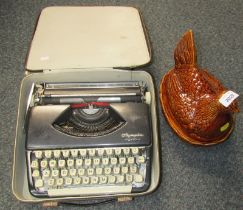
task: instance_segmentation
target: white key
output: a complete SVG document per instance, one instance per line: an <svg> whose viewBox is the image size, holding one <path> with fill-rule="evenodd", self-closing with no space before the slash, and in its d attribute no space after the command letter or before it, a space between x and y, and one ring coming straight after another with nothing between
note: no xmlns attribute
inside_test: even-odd
<svg viewBox="0 0 243 210"><path fill-rule="evenodd" d="M121 148L115 148L115 155L120 155L121 153Z"/></svg>
<svg viewBox="0 0 243 210"><path fill-rule="evenodd" d="M75 176L77 172L77 169L70 169L69 172L70 176Z"/></svg>
<svg viewBox="0 0 243 210"><path fill-rule="evenodd" d="M84 157L86 156L87 150L85 149L80 149L79 151L81 156Z"/></svg>
<svg viewBox="0 0 243 210"><path fill-rule="evenodd" d="M55 185L55 179L51 178L48 180L48 186L50 186L50 187Z"/></svg>
<svg viewBox="0 0 243 210"><path fill-rule="evenodd" d="M42 177L46 177L45 178L50 176L50 170L49 169L45 169L42 174L44 176Z"/></svg>
<svg viewBox="0 0 243 210"><path fill-rule="evenodd" d="M42 151L34 151L35 156L37 159L41 159L42 157Z"/></svg>
<svg viewBox="0 0 243 210"><path fill-rule="evenodd" d="M130 164L134 164L134 157L128 157L128 163Z"/></svg>
<svg viewBox="0 0 243 210"><path fill-rule="evenodd" d="M113 150L111 148L107 148L106 151L107 156L108 155L112 155L113 154Z"/></svg>
<svg viewBox="0 0 243 210"><path fill-rule="evenodd" d="M107 182L107 177L105 176L100 176L99 179L99 183L102 184L106 184Z"/></svg>
<svg viewBox="0 0 243 210"><path fill-rule="evenodd" d="M65 180L65 185L71 185L72 183L72 178L68 177L66 177Z"/></svg>
<svg viewBox="0 0 243 210"><path fill-rule="evenodd" d="M94 158L93 160L93 164L96 165L96 166L100 164L100 159L98 158Z"/></svg>
<svg viewBox="0 0 243 210"><path fill-rule="evenodd" d="M55 158L60 158L61 152L60 150L54 150L53 154Z"/></svg>
<svg viewBox="0 0 243 210"><path fill-rule="evenodd" d="M137 171L137 167L135 166L130 166L130 173L135 174Z"/></svg>
<svg viewBox="0 0 243 210"><path fill-rule="evenodd" d="M126 162L126 158L124 157L120 157L119 160L119 164L124 165Z"/></svg>
<svg viewBox="0 0 243 210"><path fill-rule="evenodd" d="M94 155L95 157L95 149L89 149L88 152L89 156L93 157Z"/></svg>
<svg viewBox="0 0 243 210"><path fill-rule="evenodd" d="M104 167L104 172L107 176L108 175L111 173L111 168L107 167L105 169Z"/></svg>
<svg viewBox="0 0 243 210"><path fill-rule="evenodd" d="M114 184L116 180L116 177L114 176L108 176L108 183L110 184Z"/></svg>
<svg viewBox="0 0 243 210"><path fill-rule="evenodd" d="M123 183L124 181L124 175L119 175L115 177L117 178L116 184L117 183Z"/></svg>
<svg viewBox="0 0 243 210"><path fill-rule="evenodd" d="M35 169L39 169L38 168L39 165L37 160L35 160L31 162L31 168Z"/></svg>
<svg viewBox="0 0 243 210"><path fill-rule="evenodd" d="M59 170L52 170L52 177L58 177L59 175Z"/></svg>
<svg viewBox="0 0 243 210"><path fill-rule="evenodd" d="M39 179L35 181L35 186L36 188L40 188L43 187L44 183L42 179Z"/></svg>
<svg viewBox="0 0 243 210"><path fill-rule="evenodd" d="M50 150L46 150L44 153L45 157L47 158L51 158L52 154L52 151Z"/></svg>
<svg viewBox="0 0 243 210"><path fill-rule="evenodd" d="M88 168L87 170L87 174L90 176L92 176L94 173L94 169L92 168Z"/></svg>
<svg viewBox="0 0 243 210"><path fill-rule="evenodd" d="M117 163L117 158L111 158L111 163L112 165L116 165Z"/></svg>
<svg viewBox="0 0 243 210"><path fill-rule="evenodd" d="M91 159L85 159L85 166L90 166L91 164Z"/></svg>
<svg viewBox="0 0 243 210"><path fill-rule="evenodd" d="M57 163L56 164L56 160L50 160L49 163L50 168L55 168Z"/></svg>
<svg viewBox="0 0 243 210"><path fill-rule="evenodd" d="M110 186L106 186L100 185L102 186L96 186L94 189L94 186L85 186L85 189L83 186L74 188L67 187L59 189L48 189L48 196L53 197L59 197L61 196L65 198L67 197L78 196L83 196L83 197L88 195L91 196L104 195L102 196L109 194L117 195L126 194L126 195L131 193L132 189L132 187L131 185L115 186L116 185Z"/></svg>
<svg viewBox="0 0 243 210"><path fill-rule="evenodd" d="M104 165L108 165L109 163L109 158L103 158L102 161L103 166Z"/></svg>
<svg viewBox="0 0 243 210"><path fill-rule="evenodd" d="M126 181L127 183L131 183L133 180L133 176L129 174L126 174Z"/></svg>
<svg viewBox="0 0 243 210"><path fill-rule="evenodd" d="M58 186L62 186L64 182L63 178L58 178L56 181L56 185Z"/></svg>
<svg viewBox="0 0 243 210"><path fill-rule="evenodd" d="M91 178L91 184L97 184L99 180L99 178L95 176L94 176L92 177Z"/></svg>
<svg viewBox="0 0 243 210"><path fill-rule="evenodd" d="M138 183L139 183L143 182L143 178L142 175L138 174L135 174L134 177L134 181Z"/></svg>
<svg viewBox="0 0 243 210"><path fill-rule="evenodd" d="M68 150L62 150L62 153L63 157L68 158L69 156L70 151Z"/></svg>
<svg viewBox="0 0 243 210"><path fill-rule="evenodd" d="M75 185L79 185L81 182L81 178L79 177L75 177L73 180L73 184Z"/></svg>
<svg viewBox="0 0 243 210"><path fill-rule="evenodd" d="M85 169L81 168L82 169L78 169L78 174L79 176L83 176L85 173Z"/></svg>
<svg viewBox="0 0 243 210"><path fill-rule="evenodd" d="M34 170L32 174L33 175L31 176L35 178L40 176L40 174L39 170Z"/></svg>
<svg viewBox="0 0 243 210"><path fill-rule="evenodd" d="M76 167L78 167L82 166L83 160L81 159L76 159Z"/></svg>
<svg viewBox="0 0 243 210"><path fill-rule="evenodd" d="M145 161L145 157L143 156L139 156L137 159L137 163L144 163Z"/></svg>
<svg viewBox="0 0 243 210"><path fill-rule="evenodd" d="M60 168L64 168L65 166L65 160L58 160L58 165Z"/></svg>
<svg viewBox="0 0 243 210"><path fill-rule="evenodd" d="M104 149L102 148L100 148L97 150L98 156L103 156L104 152Z"/></svg>
<svg viewBox="0 0 243 210"><path fill-rule="evenodd" d="M90 180L88 176L87 178L86 176L82 178L83 182L83 184L89 184Z"/></svg>
<svg viewBox="0 0 243 210"><path fill-rule="evenodd" d="M64 169L61 170L61 175L62 177L66 177L68 174L68 170Z"/></svg>
<svg viewBox="0 0 243 210"><path fill-rule="evenodd" d="M67 162L67 166L69 167L73 167L74 165L74 160L72 159L68 159Z"/></svg>
<svg viewBox="0 0 243 210"><path fill-rule="evenodd" d="M71 156L73 157L77 157L78 155L78 150L76 149L72 149L71 152Z"/></svg>
<svg viewBox="0 0 243 210"><path fill-rule="evenodd" d="M132 152L133 155L137 155L139 151L140 150L136 147L132 147L134 148L131 148Z"/></svg>
<svg viewBox="0 0 243 210"><path fill-rule="evenodd" d="M97 175L101 175L103 170L102 168L96 168L96 173Z"/></svg>
<svg viewBox="0 0 243 210"><path fill-rule="evenodd" d="M128 172L128 167L124 166L123 168L122 166L122 172L123 174L127 174Z"/></svg>
<svg viewBox="0 0 243 210"><path fill-rule="evenodd" d="M114 167L113 170L114 175L115 174L119 174L120 172L120 167Z"/></svg>
<svg viewBox="0 0 243 210"><path fill-rule="evenodd" d="M130 148L123 148L123 151L125 155L129 155L130 151Z"/></svg>
<svg viewBox="0 0 243 210"><path fill-rule="evenodd" d="M41 168L46 168L48 164L47 160L42 160L40 166L41 164Z"/></svg>

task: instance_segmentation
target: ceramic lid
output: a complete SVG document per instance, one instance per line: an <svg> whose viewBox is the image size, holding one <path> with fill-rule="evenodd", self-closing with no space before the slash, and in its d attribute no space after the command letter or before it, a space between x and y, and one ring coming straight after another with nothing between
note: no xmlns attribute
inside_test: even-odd
<svg viewBox="0 0 243 210"><path fill-rule="evenodd" d="M27 70L33 71L62 69L99 68L130 68L140 66L149 62L151 58L141 19L138 10L132 7L49 7L42 10L31 45L26 65Z"/></svg>

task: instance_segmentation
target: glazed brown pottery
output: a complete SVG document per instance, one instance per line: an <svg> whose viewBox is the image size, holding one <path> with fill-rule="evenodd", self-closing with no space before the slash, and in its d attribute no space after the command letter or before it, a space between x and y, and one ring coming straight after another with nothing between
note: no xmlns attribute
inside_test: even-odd
<svg viewBox="0 0 243 210"><path fill-rule="evenodd" d="M235 120L234 113L239 111L237 100L235 100L227 107L224 106L218 101L224 93L228 91L216 78L205 70L201 69L197 66L195 45L194 44L193 32L189 30L180 41L177 46L174 53L175 67L168 72L162 79L160 87L160 99L163 110L169 124L178 135L182 139L192 144L199 145L213 145L222 142L227 139L233 129Z"/></svg>

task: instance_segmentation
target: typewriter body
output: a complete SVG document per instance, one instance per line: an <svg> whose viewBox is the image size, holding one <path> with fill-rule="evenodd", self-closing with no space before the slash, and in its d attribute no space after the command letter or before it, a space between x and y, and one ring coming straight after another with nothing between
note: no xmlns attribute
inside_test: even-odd
<svg viewBox="0 0 243 210"><path fill-rule="evenodd" d="M37 26L32 42L26 66L27 75L23 80L21 85L13 171L13 192L20 201L37 202L102 198L144 195L150 193L158 186L159 178L159 150L158 143L155 92L151 76L145 71L134 71L126 69L143 65L150 61L150 52L139 13L136 9L127 7L50 7L42 11ZM112 16L116 20L111 20ZM108 20L109 24L105 27Z"/></svg>
<svg viewBox="0 0 243 210"><path fill-rule="evenodd" d="M28 124L26 128L27 133L26 146L27 163L30 188L30 192L36 196L71 196L124 193L141 192L146 191L150 184L151 141L150 116L145 96L145 87L138 82L122 83L63 83L35 85L30 101ZM147 100L149 104L149 97L147 91Z"/></svg>

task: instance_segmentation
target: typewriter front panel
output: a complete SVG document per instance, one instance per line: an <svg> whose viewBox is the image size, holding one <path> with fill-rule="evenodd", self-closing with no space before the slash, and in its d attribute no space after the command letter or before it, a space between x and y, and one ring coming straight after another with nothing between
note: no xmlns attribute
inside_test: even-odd
<svg viewBox="0 0 243 210"><path fill-rule="evenodd" d="M107 119L98 120L99 125L90 120L86 120L86 122L82 122L86 116L81 116L79 120L75 121L69 117L73 115L77 116L76 112L80 112L81 108L77 109L73 109L68 105L53 105L39 106L31 108L30 113L27 140L27 149L51 149L71 147L73 148L88 147L92 147L121 146L139 146L137 145L149 146L151 142L150 115L149 114L148 105L143 103L116 103L110 105L107 107L113 111L109 113L109 117L105 116Z"/></svg>

